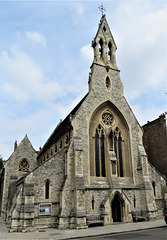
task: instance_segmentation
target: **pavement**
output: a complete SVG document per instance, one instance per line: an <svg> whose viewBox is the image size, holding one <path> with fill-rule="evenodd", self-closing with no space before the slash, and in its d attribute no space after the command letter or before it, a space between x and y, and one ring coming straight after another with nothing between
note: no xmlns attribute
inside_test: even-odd
<svg viewBox="0 0 167 240"><path fill-rule="evenodd" d="M96 236L102 236L110 234L127 232L143 230L156 228L165 227L167 230L167 226L163 218L157 220L144 222L132 223L116 223L111 225L105 226L96 227L85 229L76 230L74 229L61 230L50 228L42 229L42 232L37 231L35 232L20 233L18 232L13 233L9 233L9 230L4 223L0 217L0 240L5 240L10 239L14 240L19 239L25 240L23 239L35 240L40 239L38 240L45 239L54 240L75 239L79 239L91 237Z"/></svg>

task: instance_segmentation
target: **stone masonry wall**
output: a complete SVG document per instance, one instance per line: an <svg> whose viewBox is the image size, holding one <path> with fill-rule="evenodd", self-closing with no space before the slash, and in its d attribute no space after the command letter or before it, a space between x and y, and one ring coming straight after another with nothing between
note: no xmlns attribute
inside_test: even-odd
<svg viewBox="0 0 167 240"><path fill-rule="evenodd" d="M61 189L64 183L65 179L65 166L66 148L63 148L60 152L54 155L49 159L33 171L30 174L26 176L25 180L25 184L34 184L34 194L35 192L34 201L34 225L35 227L43 225L50 227L54 227L58 225L58 217L60 213ZM40 216L39 213L39 204L41 203L52 203L52 210L51 215L45 216ZM46 180L49 180L50 184L50 190L49 199L45 199L45 184Z"/></svg>
<svg viewBox="0 0 167 240"><path fill-rule="evenodd" d="M27 136L25 136L25 137L21 142L19 145L6 162L4 167L5 169L4 184L3 191L2 210L2 217L6 218L5 217L5 215L7 211L6 207L8 195L9 195L9 190L10 182L12 181L16 181L27 173L28 172L20 172L19 169L19 164L23 158L26 158L29 164L29 169L30 171L36 167L37 166L37 162L36 157L37 155L29 140Z"/></svg>

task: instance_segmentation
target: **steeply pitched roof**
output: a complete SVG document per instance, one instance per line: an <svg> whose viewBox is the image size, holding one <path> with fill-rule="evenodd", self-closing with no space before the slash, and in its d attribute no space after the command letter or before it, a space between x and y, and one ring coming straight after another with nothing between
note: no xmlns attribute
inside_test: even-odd
<svg viewBox="0 0 167 240"><path fill-rule="evenodd" d="M10 158L14 156L17 152L19 149L20 148L25 145L25 146L29 146L27 145L31 146L35 153L36 151L33 147L27 135L27 133L20 143L16 148L15 150L10 156L7 160L6 163L9 159L10 161Z"/></svg>
<svg viewBox="0 0 167 240"><path fill-rule="evenodd" d="M51 145L61 138L61 136L62 136L71 129L72 125L71 127L70 116L74 116L84 101L88 95L88 92L83 98L74 108L67 116L63 121L58 124L46 142L41 150L38 155L38 159L45 151L47 151Z"/></svg>
<svg viewBox="0 0 167 240"><path fill-rule="evenodd" d="M104 32L102 27L105 26L106 29L107 27L107 31L109 34L110 38L111 38L113 43L115 46L115 51L117 48L115 41L111 32L110 28L106 19L106 15L104 14L101 18L97 32L95 37L93 41L94 42L100 33L103 33L104 37L106 32Z"/></svg>

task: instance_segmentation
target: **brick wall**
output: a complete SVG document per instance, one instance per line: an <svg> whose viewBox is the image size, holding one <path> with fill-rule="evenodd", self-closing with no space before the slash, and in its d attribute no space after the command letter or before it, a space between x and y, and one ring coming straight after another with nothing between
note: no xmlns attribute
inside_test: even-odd
<svg viewBox="0 0 167 240"><path fill-rule="evenodd" d="M166 175L167 178L167 133L165 116L162 116L157 119L151 122L149 122L143 126L144 133L143 136L143 140L144 146L146 150L148 157L149 162L161 172L161 173Z"/></svg>

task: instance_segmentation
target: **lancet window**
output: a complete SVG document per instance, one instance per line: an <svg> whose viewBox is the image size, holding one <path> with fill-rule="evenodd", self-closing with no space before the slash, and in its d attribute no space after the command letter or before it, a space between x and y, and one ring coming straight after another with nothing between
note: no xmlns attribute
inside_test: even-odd
<svg viewBox="0 0 167 240"><path fill-rule="evenodd" d="M111 57L112 45L110 41L108 44L108 57L110 61L111 59Z"/></svg>
<svg viewBox="0 0 167 240"><path fill-rule="evenodd" d="M105 163L105 142L104 131L103 127L99 124L95 131L95 138L94 136L95 142L95 172L97 177L101 177L100 176L104 177L106 176Z"/></svg>
<svg viewBox="0 0 167 240"><path fill-rule="evenodd" d="M124 176L123 165L123 161L122 146L122 142L123 142L121 133L118 127L117 127L114 132L114 149L118 162L117 166L118 166L118 174L121 178L122 177Z"/></svg>
<svg viewBox="0 0 167 240"><path fill-rule="evenodd" d="M50 181L48 180L46 180L45 185L45 199L49 199L50 197Z"/></svg>
<svg viewBox="0 0 167 240"><path fill-rule="evenodd" d="M156 185L154 181L153 180L152 185L154 193L154 197L156 197Z"/></svg>
<svg viewBox="0 0 167 240"><path fill-rule="evenodd" d="M99 57L102 58L103 56L103 41L104 40L100 39L99 44Z"/></svg>

